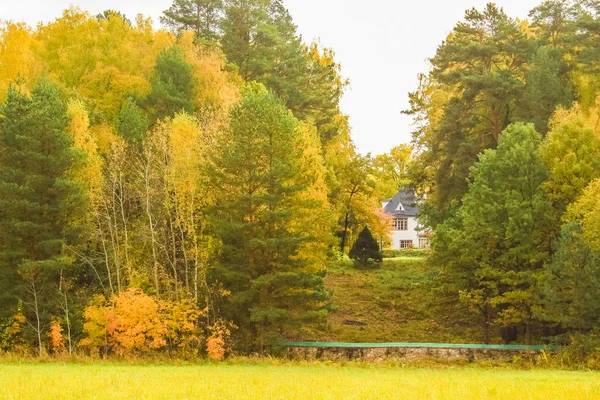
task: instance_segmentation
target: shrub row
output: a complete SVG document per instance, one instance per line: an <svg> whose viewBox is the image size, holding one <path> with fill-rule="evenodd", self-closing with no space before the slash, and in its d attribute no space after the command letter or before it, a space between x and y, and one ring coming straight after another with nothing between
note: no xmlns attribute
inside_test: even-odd
<svg viewBox="0 0 600 400"><path fill-rule="evenodd" d="M406 248L402 249L387 249L382 251L383 257L385 258L408 257L426 257L429 253L431 249L425 248Z"/></svg>

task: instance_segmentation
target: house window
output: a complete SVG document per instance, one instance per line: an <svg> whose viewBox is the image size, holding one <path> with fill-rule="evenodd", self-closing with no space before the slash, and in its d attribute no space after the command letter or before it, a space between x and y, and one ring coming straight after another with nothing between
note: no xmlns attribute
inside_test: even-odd
<svg viewBox="0 0 600 400"><path fill-rule="evenodd" d="M393 230L400 231L404 231L408 230L408 219L406 218L394 217L392 224Z"/></svg>
<svg viewBox="0 0 600 400"><path fill-rule="evenodd" d="M430 243L429 238L419 238L419 247L422 248L428 248L430 247Z"/></svg>
<svg viewBox="0 0 600 400"><path fill-rule="evenodd" d="M400 248L412 248L413 246L413 241L411 240L400 240Z"/></svg>

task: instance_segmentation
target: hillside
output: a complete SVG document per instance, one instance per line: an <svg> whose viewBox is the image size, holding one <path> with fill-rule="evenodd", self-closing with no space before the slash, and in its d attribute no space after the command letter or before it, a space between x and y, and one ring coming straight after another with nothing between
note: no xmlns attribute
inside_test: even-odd
<svg viewBox="0 0 600 400"><path fill-rule="evenodd" d="M325 284L331 293L331 308L328 321L328 333L322 340L353 342L481 342L481 331L468 320L469 311L454 301L441 301L437 278L438 272L427 265L423 258L385 259L380 269L370 270L358 270L353 268L350 261L331 262Z"/></svg>

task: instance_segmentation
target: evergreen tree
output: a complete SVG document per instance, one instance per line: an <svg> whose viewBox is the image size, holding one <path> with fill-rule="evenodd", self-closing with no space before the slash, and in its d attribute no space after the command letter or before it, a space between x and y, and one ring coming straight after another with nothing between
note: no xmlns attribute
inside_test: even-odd
<svg viewBox="0 0 600 400"><path fill-rule="evenodd" d="M541 281L542 308L544 319L564 329L575 330L582 333L600 329L600 304L597 300L600 295L600 253L590 248L584 239L582 226L576 221L572 221L564 225L557 244L557 248L552 261L546 264Z"/></svg>
<svg viewBox="0 0 600 400"><path fill-rule="evenodd" d="M120 136L129 141L140 143L145 136L148 126L148 122L146 117L143 112L133 99L129 98L125 100L125 101L115 120L115 127Z"/></svg>
<svg viewBox="0 0 600 400"><path fill-rule="evenodd" d="M490 327L494 323L504 326L525 325L528 341L536 304L535 285L541 268L549 256L555 228L555 217L541 187L547 176L547 171L537 150L541 138L532 125L512 124L501 135L497 150L486 150L471 170L471 180L468 190L456 215L437 227L433 242L434 262L444 268L446 281L462 299L481 312L485 341L490 341Z"/></svg>
<svg viewBox="0 0 600 400"><path fill-rule="evenodd" d="M105 10L101 13L97 14L96 17L99 20L108 20L108 19L113 17L120 18L120 19L131 27L132 25L131 21L125 16L122 12L109 9L108 9L106 10Z"/></svg>
<svg viewBox="0 0 600 400"><path fill-rule="evenodd" d="M258 66L258 63L254 63L250 60L257 58L255 54L257 51L254 41L260 30L269 25L269 17L267 13L271 0L229 0L226 4L226 16L221 22L221 27L223 34L221 41L222 47L228 61L234 64L238 67L241 76L248 81L259 77L249 65ZM277 30L273 28L270 31L270 36L276 40ZM263 60L270 64L276 60ZM266 65L261 65L262 69L266 68ZM270 47L276 43L271 42Z"/></svg>
<svg viewBox="0 0 600 400"><path fill-rule="evenodd" d="M229 61L237 66L240 74L246 81L256 81L263 84L281 98L298 119L309 121L316 126L323 145L341 132L344 119L340 117L339 101L347 82L340 77L340 66L334 60L332 51L326 49L322 51L316 43L309 46L304 45L291 16L281 0L228 0L226 10L226 15L221 24L223 35L221 40L224 53Z"/></svg>
<svg viewBox="0 0 600 400"><path fill-rule="evenodd" d="M240 343L262 351L265 345L286 334L297 333L312 326L319 326L325 319L324 303L326 296L324 289L322 255L325 251L318 232L321 221L326 218L326 198L323 187L317 192L313 183L318 177L305 168L303 148L308 147L299 131L300 125L279 99L260 85L248 87L242 102L231 113L231 130L215 160L215 189L220 191L219 205L213 218L214 228L222 243L219 268L215 277L232 293L221 306L225 315L237 324ZM315 253L306 252L315 245Z"/></svg>
<svg viewBox="0 0 600 400"><path fill-rule="evenodd" d="M214 40L218 38L219 34L219 26L224 9L222 0L174 0L169 9L165 10L160 18L161 23L165 24L175 32L179 34L190 29L195 32L196 38L206 40Z"/></svg>
<svg viewBox="0 0 600 400"><path fill-rule="evenodd" d="M410 95L412 108L408 113L413 114L423 124L414 134L415 142L421 147L417 161L413 166L418 186L429 189L427 201L433 207L425 207L427 223L434 226L453 214L456 204L467 191L467 179L470 167L476 162L479 153L486 149L496 147L501 133L516 117L517 101L522 98L524 89L523 76L528 69L527 64L535 49L534 42L525 35L517 21L508 17L501 8L489 2L481 12L475 9L466 10L464 22L458 23L447 40L440 45L431 61L432 69L428 77L423 76L420 90Z"/></svg>
<svg viewBox="0 0 600 400"><path fill-rule="evenodd" d="M280 0L233 0L228 2L227 11L227 18L222 21L223 32L222 45L228 60L238 66L241 76L247 81L256 81L265 85L285 101L288 108L295 112L302 107L306 96L303 90L307 75L308 61L303 52L303 46L289 13Z"/></svg>
<svg viewBox="0 0 600 400"><path fill-rule="evenodd" d="M552 115L558 107L566 107L570 106L574 98L570 81L567 76L571 71L567 64L561 58L565 55L559 50L549 47L540 47L530 63L530 69L525 75L526 82L523 96L520 100L516 113L521 121L534 123L537 131L545 136L549 129L549 121Z"/></svg>
<svg viewBox="0 0 600 400"><path fill-rule="evenodd" d="M334 60L332 50L322 49L315 43L309 46L304 45L291 16L281 0L175 0L170 8L164 12L161 21L178 33L188 30L194 30L199 38L213 40L218 39L229 62L234 66L245 81L256 81L263 84L284 100L286 105L298 119L311 122L316 126L322 143L325 144L342 131L343 120L340 116L339 102L347 81L340 78L340 66Z"/></svg>
<svg viewBox="0 0 600 400"><path fill-rule="evenodd" d="M355 265L366 269L369 265L376 265L383 260L382 254L378 244L368 227L365 227L360 233L349 253L349 257L355 261Z"/></svg>
<svg viewBox="0 0 600 400"><path fill-rule="evenodd" d="M192 66L186 61L182 50L175 46L172 47L160 53L157 58L153 74L150 80L151 86L151 91L145 100L144 105L146 109L154 119L161 119L165 117L172 117L177 113L183 111L193 113L192 97L195 84L193 75Z"/></svg>
<svg viewBox="0 0 600 400"><path fill-rule="evenodd" d="M43 326L49 323L47 297L56 292L61 274L70 264L70 257L65 251L65 247L77 244L78 236L71 222L81 209L82 201L82 190L68 175L79 156L73 149L72 139L66 131L67 121L66 104L61 100L57 88L44 80L33 89L31 98L12 87L0 109L0 208L0 258L3 316L16 312L19 298L26 304L25 312L36 334L40 354L42 350Z"/></svg>

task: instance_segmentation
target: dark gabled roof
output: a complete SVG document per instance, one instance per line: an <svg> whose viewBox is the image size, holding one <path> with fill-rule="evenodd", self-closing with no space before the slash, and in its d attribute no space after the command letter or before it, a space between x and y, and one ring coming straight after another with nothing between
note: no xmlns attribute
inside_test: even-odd
<svg viewBox="0 0 600 400"><path fill-rule="evenodd" d="M385 207L384 210L385 213L393 216L408 217L417 217L420 211L417 205L417 198L415 192L407 188L403 188L393 197ZM400 203L403 206L399 207Z"/></svg>

